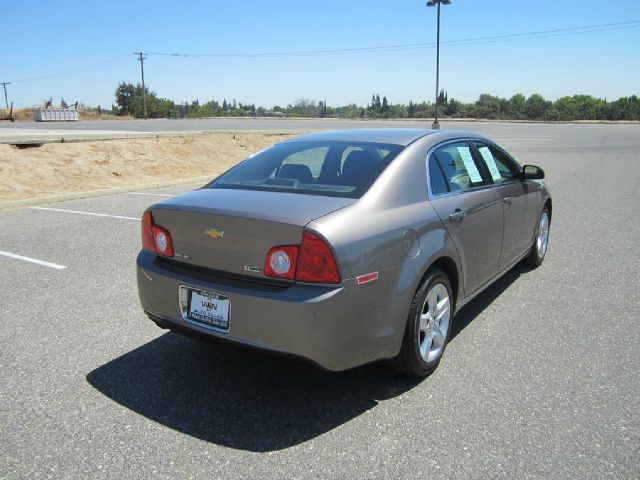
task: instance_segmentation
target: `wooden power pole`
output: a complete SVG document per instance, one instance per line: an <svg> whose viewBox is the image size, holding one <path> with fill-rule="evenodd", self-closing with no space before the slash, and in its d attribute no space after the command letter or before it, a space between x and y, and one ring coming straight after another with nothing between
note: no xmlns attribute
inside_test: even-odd
<svg viewBox="0 0 640 480"><path fill-rule="evenodd" d="M144 61L147 57L147 55L142 52L134 52L134 54L138 55L141 66L141 73L143 92L143 96L144 116L146 120L148 117L147 111L146 96L146 91L144 75Z"/></svg>
<svg viewBox="0 0 640 480"><path fill-rule="evenodd" d="M0 82L2 84L4 91L5 102L7 107L7 110L9 110L9 107L7 93L6 85L10 85L12 83L10 82Z"/></svg>

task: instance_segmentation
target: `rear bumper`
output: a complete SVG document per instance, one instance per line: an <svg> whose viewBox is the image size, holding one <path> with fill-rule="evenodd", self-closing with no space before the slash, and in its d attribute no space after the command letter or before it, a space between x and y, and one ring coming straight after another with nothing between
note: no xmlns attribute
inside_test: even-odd
<svg viewBox="0 0 640 480"><path fill-rule="evenodd" d="M346 280L339 286L296 284L289 286L264 285L221 277L171 265L158 259L156 255L142 250L137 259L138 288L142 308L158 324L181 332L234 344L307 359L328 370L336 371L355 367L375 360L392 357L398 352L404 328L404 322L391 321L386 315L386 301L392 288L392 275L381 275L380 280L366 286L358 286L354 280ZM184 321L179 303L179 289L180 285L225 294L230 300L229 333L224 333Z"/></svg>

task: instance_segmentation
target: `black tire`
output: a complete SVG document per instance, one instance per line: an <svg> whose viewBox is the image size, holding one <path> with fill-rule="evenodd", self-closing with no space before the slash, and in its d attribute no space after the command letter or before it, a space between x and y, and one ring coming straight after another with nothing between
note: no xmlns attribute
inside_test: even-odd
<svg viewBox="0 0 640 480"><path fill-rule="evenodd" d="M434 268L429 270L414 296L409 312L401 348L399 354L391 360L391 364L396 371L403 374L416 377L426 377L436 369L441 359L448 342L453 316L453 298L451 286L448 278L445 273L438 269ZM430 361L424 359L420 351L420 344L423 333L420 332L421 317L424 309L430 307L427 303L427 297L433 288L437 287L437 291L443 291L438 285L444 286L448 296L449 309L446 330L442 332L445 338L438 356Z"/></svg>
<svg viewBox="0 0 640 480"><path fill-rule="evenodd" d="M547 235L547 244L550 231L550 222L551 218L547 206L545 206L538 220L536 227L536 232L534 237L534 241L529 252L523 261L524 264L532 268L537 268L543 263L547 250L546 245L542 253L538 247L538 240L543 217L546 215L548 220Z"/></svg>

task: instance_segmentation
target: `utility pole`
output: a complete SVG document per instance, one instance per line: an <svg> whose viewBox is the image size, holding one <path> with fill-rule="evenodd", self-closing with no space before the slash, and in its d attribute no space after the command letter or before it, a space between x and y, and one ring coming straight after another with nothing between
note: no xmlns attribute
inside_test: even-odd
<svg viewBox="0 0 640 480"><path fill-rule="evenodd" d="M10 82L0 82L3 86L4 90L5 101L7 108L7 110L9 110L9 106L8 102L6 85L10 85L12 83Z"/></svg>
<svg viewBox="0 0 640 480"><path fill-rule="evenodd" d="M141 72L143 92L143 96L144 116L146 120L148 116L147 113L146 94L146 90L144 76L144 61L147 57L147 55L142 52L132 52L140 57L137 59L140 61L141 67Z"/></svg>

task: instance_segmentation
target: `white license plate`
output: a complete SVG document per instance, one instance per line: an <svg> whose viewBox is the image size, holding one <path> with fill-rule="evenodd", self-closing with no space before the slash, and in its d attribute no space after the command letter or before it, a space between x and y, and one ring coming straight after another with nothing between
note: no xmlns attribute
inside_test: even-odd
<svg viewBox="0 0 640 480"><path fill-rule="evenodd" d="M208 325L224 331L229 331L229 320L230 300L225 296L212 292L190 289L190 295L188 314L188 318L194 321Z"/></svg>

